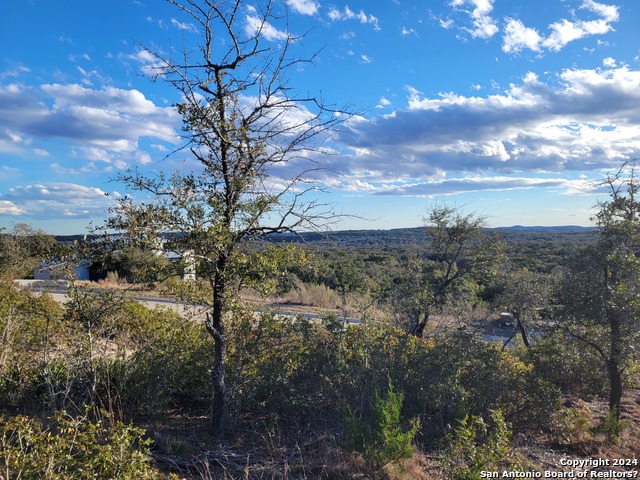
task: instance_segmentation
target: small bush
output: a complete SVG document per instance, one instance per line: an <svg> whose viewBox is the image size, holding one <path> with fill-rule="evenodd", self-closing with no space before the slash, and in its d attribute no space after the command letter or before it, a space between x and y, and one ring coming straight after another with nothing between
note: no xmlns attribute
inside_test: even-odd
<svg viewBox="0 0 640 480"><path fill-rule="evenodd" d="M609 411L608 415L602 418L599 423L594 429L594 433L601 433L605 435L609 441L618 446L621 442L621 434L629 427L630 423L628 420L622 420L618 418L616 409Z"/></svg>
<svg viewBox="0 0 640 480"><path fill-rule="evenodd" d="M360 451L367 460L379 466L394 460L411 457L414 451L413 440L420 427L420 423L418 419L411 420L409 430L403 431L401 420L401 413L404 397L401 393L394 392L390 387L385 399L376 394L369 422L360 422L351 411L345 411L345 424L347 431L347 445L351 450Z"/></svg>
<svg viewBox="0 0 640 480"><path fill-rule="evenodd" d="M586 442L590 440L592 435L592 425L593 417L589 410L583 406L578 405L565 408L563 408L551 415L550 432L554 441L562 445L573 445Z"/></svg>
<svg viewBox="0 0 640 480"><path fill-rule="evenodd" d="M495 471L500 463L505 462L510 452L510 438L511 434L500 411L493 411L490 415L490 422L485 422L482 417L472 416L466 416L448 436L449 446L445 454L445 464L449 472L449 479L454 480L477 480L480 476L482 471Z"/></svg>
<svg viewBox="0 0 640 480"><path fill-rule="evenodd" d="M79 418L74 418L59 410L50 418L48 427L35 419L24 416L0 418L0 469L8 478L35 479L84 479L88 478L121 479L160 479L165 477L150 465L149 448L151 441L144 438L144 430L118 422L114 422L112 417L103 412L97 420L91 421L87 414Z"/></svg>
<svg viewBox="0 0 640 480"><path fill-rule="evenodd" d="M288 293L287 297L290 302L305 305L327 308L334 308L341 305L341 300L338 294L333 290L323 284L305 284L301 282L294 282L294 288Z"/></svg>
<svg viewBox="0 0 640 480"><path fill-rule="evenodd" d="M109 271L108 273L107 271L106 279L107 283L115 285L121 283L121 279L118 272L116 271Z"/></svg>

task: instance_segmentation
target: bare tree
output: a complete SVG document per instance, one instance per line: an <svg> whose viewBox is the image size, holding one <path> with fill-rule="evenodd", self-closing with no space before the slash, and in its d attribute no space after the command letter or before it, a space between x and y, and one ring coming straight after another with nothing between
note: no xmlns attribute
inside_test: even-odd
<svg viewBox="0 0 640 480"><path fill-rule="evenodd" d="M328 106L317 97L296 95L287 82L287 72L312 60L293 57L291 51L299 38L288 35L275 46L266 37L274 18L271 1L264 2L258 19L247 34L242 0L167 0L197 25L202 37L198 52L182 51L181 58L165 57L148 49L155 59L154 76L174 86L181 96L177 109L183 120L183 145L177 152L188 152L198 165L193 171L150 176L131 169L118 177L133 190L151 194L151 200L141 204L131 197L122 199L107 227L134 234L141 242L152 243L159 232L174 232L168 248L193 252L200 273L209 284L206 302L210 308L205 327L214 341L212 356L212 431L221 442L224 437L228 405L228 389L225 379L229 316L243 278L242 255L237 248L247 239L277 233L324 228L336 218L332 206L317 200L321 187L308 179L321 166L313 161L323 148L322 142L349 115L345 108L336 109ZM285 180L275 176L274 169L283 170L297 163L310 164Z"/></svg>

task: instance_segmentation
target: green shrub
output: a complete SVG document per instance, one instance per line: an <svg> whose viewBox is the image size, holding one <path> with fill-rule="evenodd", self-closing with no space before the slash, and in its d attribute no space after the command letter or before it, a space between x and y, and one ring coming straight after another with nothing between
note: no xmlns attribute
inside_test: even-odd
<svg viewBox="0 0 640 480"><path fill-rule="evenodd" d="M367 460L378 466L383 465L391 461L411 457L414 451L413 440L420 427L419 419L410 420L410 426L407 430L403 431L401 419L401 413L404 397L401 393L394 392L390 386L385 399L376 394L370 418L365 422L359 421L350 410L345 409L345 425L347 432L347 447L353 450L361 452Z"/></svg>
<svg viewBox="0 0 640 480"><path fill-rule="evenodd" d="M630 421L618 419L617 410L610 410L607 416L603 417L594 429L594 433L601 433L605 435L609 441L617 445L621 444L621 434L630 426Z"/></svg>
<svg viewBox="0 0 640 480"><path fill-rule="evenodd" d="M35 419L24 416L18 416L7 418L0 417L0 470L10 478L64 480L99 478L106 479L160 479L165 477L150 465L149 448L151 441L145 438L143 430L120 422L114 422L112 417L103 412L97 420L90 421L88 414L75 419L62 411L57 411L46 425Z"/></svg>
<svg viewBox="0 0 640 480"><path fill-rule="evenodd" d="M554 442L563 445L567 445L578 444L586 441L592 437L592 423L593 417L589 409L582 405L578 404L560 409L551 415L548 431Z"/></svg>
<svg viewBox="0 0 640 480"><path fill-rule="evenodd" d="M553 333L536 340L535 344L526 352L527 362L532 364L537 375L544 380L557 386L564 393L577 395L583 398L589 398L595 396L604 396L608 390L608 379L602 367L602 360L592 348L585 348L583 344L578 341L566 337L560 333Z"/></svg>
<svg viewBox="0 0 640 480"><path fill-rule="evenodd" d="M489 422L485 422L482 417L472 416L467 416L459 422L459 424L447 437L449 445L445 453L444 462L451 480L476 480L481 478L481 471L496 471L499 464L508 462L508 456L510 452L510 438L511 434L500 411L494 411L490 413Z"/></svg>

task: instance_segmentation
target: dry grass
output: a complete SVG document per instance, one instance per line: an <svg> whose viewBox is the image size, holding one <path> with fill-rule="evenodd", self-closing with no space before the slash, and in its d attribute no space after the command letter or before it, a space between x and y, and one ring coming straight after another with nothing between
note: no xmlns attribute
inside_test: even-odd
<svg viewBox="0 0 640 480"><path fill-rule="evenodd" d="M640 454L640 389L628 390L623 399L621 420L628 422L628 426L621 435L620 442L615 442L608 438L603 433L597 432L596 425L608 414L608 403L602 400L587 402L569 397L565 402L564 409L556 416L554 428L545 436L520 442L516 450L517 456L524 462L541 471L567 471L567 467L560 467L561 458L586 459L592 458L613 459L625 458L630 459L637 458ZM618 467L605 467L614 470Z"/></svg>
<svg viewBox="0 0 640 480"><path fill-rule="evenodd" d="M331 309L339 308L342 303L340 297L336 292L324 285L320 284L305 284L301 282L297 282L292 290L283 297L284 301L290 303L315 307Z"/></svg>
<svg viewBox="0 0 640 480"><path fill-rule="evenodd" d="M287 435L283 431L249 430L237 431L235 439L224 449L212 448L213 442L206 429L207 418L181 418L175 418L174 426L154 434L156 442L154 456L158 464L186 479L267 479L290 480L316 479L429 480L444 480L448 478L438 456L416 451L411 458L387 464L373 471L360 454L349 452L341 448L339 439L330 433L310 432L299 432ZM640 389L627 392L623 406L623 418L630 421L630 425L623 434L621 445L616 445L591 429L606 412L606 401L585 402L575 399L568 399L564 408L575 410L576 414L565 418L565 427L578 418L570 437L558 437L558 431L549 433L547 437L519 438L515 440L514 456L523 470L554 471L568 472L568 467L561 467L560 460L564 458L580 459L599 458L637 458L640 451Z"/></svg>

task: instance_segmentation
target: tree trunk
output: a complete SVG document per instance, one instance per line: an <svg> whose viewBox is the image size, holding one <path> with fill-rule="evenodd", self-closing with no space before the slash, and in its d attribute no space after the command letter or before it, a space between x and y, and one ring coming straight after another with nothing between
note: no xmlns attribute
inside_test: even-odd
<svg viewBox="0 0 640 480"><path fill-rule="evenodd" d="M610 359L607 364L610 385L609 406L609 412L615 415L616 420L620 420L620 411L623 388L621 376L618 364L615 359Z"/></svg>
<svg viewBox="0 0 640 480"><path fill-rule="evenodd" d="M425 315L422 319L418 318L415 323L414 328L414 334L417 338L421 338L423 337L425 328L427 324L429 318L428 314L425 314Z"/></svg>
<svg viewBox="0 0 640 480"><path fill-rule="evenodd" d="M211 411L211 432L221 445L224 441L226 420L228 411L227 396L227 390L225 381L227 346L228 340L224 324L225 296L226 284L223 272L226 265L226 260L219 260L218 269L213 287L213 313L211 319L208 314L205 326L214 339L214 352L213 365L211 373L212 390Z"/></svg>
<svg viewBox="0 0 640 480"><path fill-rule="evenodd" d="M526 330L522 322L519 313L516 317L516 321L517 327L520 332L524 345L528 348L530 348L530 343L528 339L528 337L526 333Z"/></svg>
<svg viewBox="0 0 640 480"><path fill-rule="evenodd" d="M619 317L613 312L609 314L610 334L610 350L609 357L607 364L610 386L609 407L609 411L614 413L618 421L620 417L620 409L623 390L619 361L622 355L622 348L621 327Z"/></svg>

